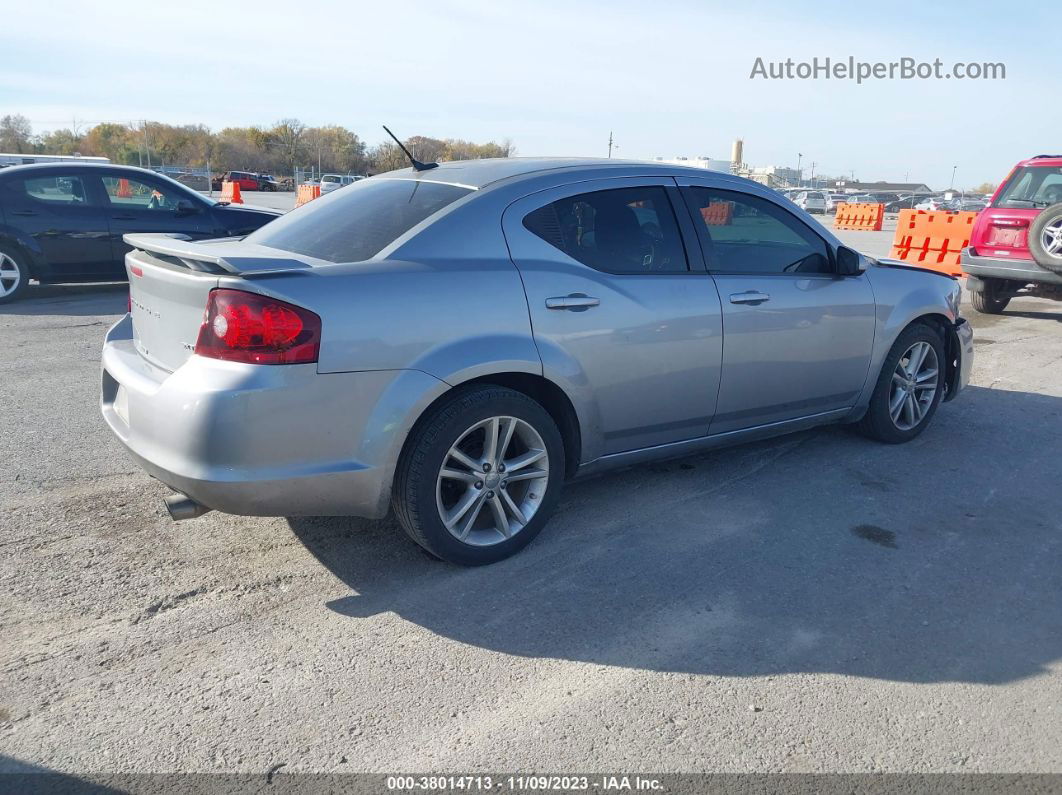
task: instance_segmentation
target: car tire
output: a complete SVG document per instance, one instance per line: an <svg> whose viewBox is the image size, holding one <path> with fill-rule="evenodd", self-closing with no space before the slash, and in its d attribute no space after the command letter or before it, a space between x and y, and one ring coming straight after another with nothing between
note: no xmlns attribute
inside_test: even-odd
<svg viewBox="0 0 1062 795"><path fill-rule="evenodd" d="M19 299L28 285L30 276L24 255L13 247L9 246L0 246L0 304L13 302Z"/></svg>
<svg viewBox="0 0 1062 795"><path fill-rule="evenodd" d="M1028 245L1030 252L1037 263L1045 268L1057 273L1062 273L1062 202L1047 206L1035 218L1029 228Z"/></svg>
<svg viewBox="0 0 1062 795"><path fill-rule="evenodd" d="M565 475L564 445L555 421L539 403L519 392L492 384L456 389L420 419L406 443L396 470L392 502L398 521L411 539L437 558L459 565L476 566L500 561L520 551L538 535L558 503ZM492 456L486 446L491 435L509 440L501 452ZM501 531L500 510L509 535ZM510 471L513 483L506 481L506 473ZM532 463L515 466L522 459Z"/></svg>
<svg viewBox="0 0 1062 795"><path fill-rule="evenodd" d="M971 292L971 303L975 310L983 314L998 315L1004 311L1012 297L1002 286L998 280L990 278L982 278L982 290Z"/></svg>
<svg viewBox="0 0 1062 795"><path fill-rule="evenodd" d="M924 323L914 323L901 333L885 358L866 413L856 426L863 435L881 442L892 444L908 442L921 434L931 421L944 395L946 370L944 342L939 331L934 327ZM917 381L935 364L936 373L932 393L926 397L928 379ZM917 349L921 359L912 376L910 354ZM915 394L914 404L909 406L906 395ZM898 391L905 395L900 399L898 414L896 409Z"/></svg>

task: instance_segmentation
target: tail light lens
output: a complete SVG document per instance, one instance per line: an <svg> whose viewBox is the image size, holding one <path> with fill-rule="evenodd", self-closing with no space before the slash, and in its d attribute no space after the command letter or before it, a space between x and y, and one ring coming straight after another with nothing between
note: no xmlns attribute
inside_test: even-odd
<svg viewBox="0 0 1062 795"><path fill-rule="evenodd" d="M300 307L259 294L229 289L216 289L210 292L204 320L193 352L204 357L255 364L279 365L317 362L321 333L321 321L318 315Z"/></svg>

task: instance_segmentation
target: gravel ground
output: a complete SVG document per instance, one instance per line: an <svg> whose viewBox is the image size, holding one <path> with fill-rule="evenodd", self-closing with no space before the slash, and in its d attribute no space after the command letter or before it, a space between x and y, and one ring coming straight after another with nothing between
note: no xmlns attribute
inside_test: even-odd
<svg viewBox="0 0 1062 795"><path fill-rule="evenodd" d="M978 354L970 390L941 409L931 429L908 446L878 446L836 427L626 471L570 486L550 527L522 555L492 567L467 571L429 560L386 520L240 518L213 513L196 521L172 524L161 507L166 489L136 469L100 419L96 406L100 339L125 306L124 286L33 288L27 300L0 310L4 344L0 364L0 548L0 770L22 762L60 771L266 771L282 763L287 771L1062 771L1062 489L1062 305L1021 298L1002 317L973 316ZM846 233L864 251L888 245L888 233Z"/></svg>

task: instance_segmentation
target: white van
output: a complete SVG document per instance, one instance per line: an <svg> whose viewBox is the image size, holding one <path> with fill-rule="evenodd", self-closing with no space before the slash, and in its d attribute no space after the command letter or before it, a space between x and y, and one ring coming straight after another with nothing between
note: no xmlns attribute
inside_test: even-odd
<svg viewBox="0 0 1062 795"><path fill-rule="evenodd" d="M323 194L345 186L364 178L360 175L323 174L321 178L321 193Z"/></svg>

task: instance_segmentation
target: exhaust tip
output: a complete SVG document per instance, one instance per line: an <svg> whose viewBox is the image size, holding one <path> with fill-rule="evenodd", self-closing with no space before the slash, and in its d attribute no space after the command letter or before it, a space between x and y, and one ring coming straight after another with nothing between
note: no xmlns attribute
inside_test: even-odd
<svg viewBox="0 0 1062 795"><path fill-rule="evenodd" d="M174 521L180 521L197 518L211 511L211 509L193 500L184 494L174 493L164 498L164 503L169 514Z"/></svg>

